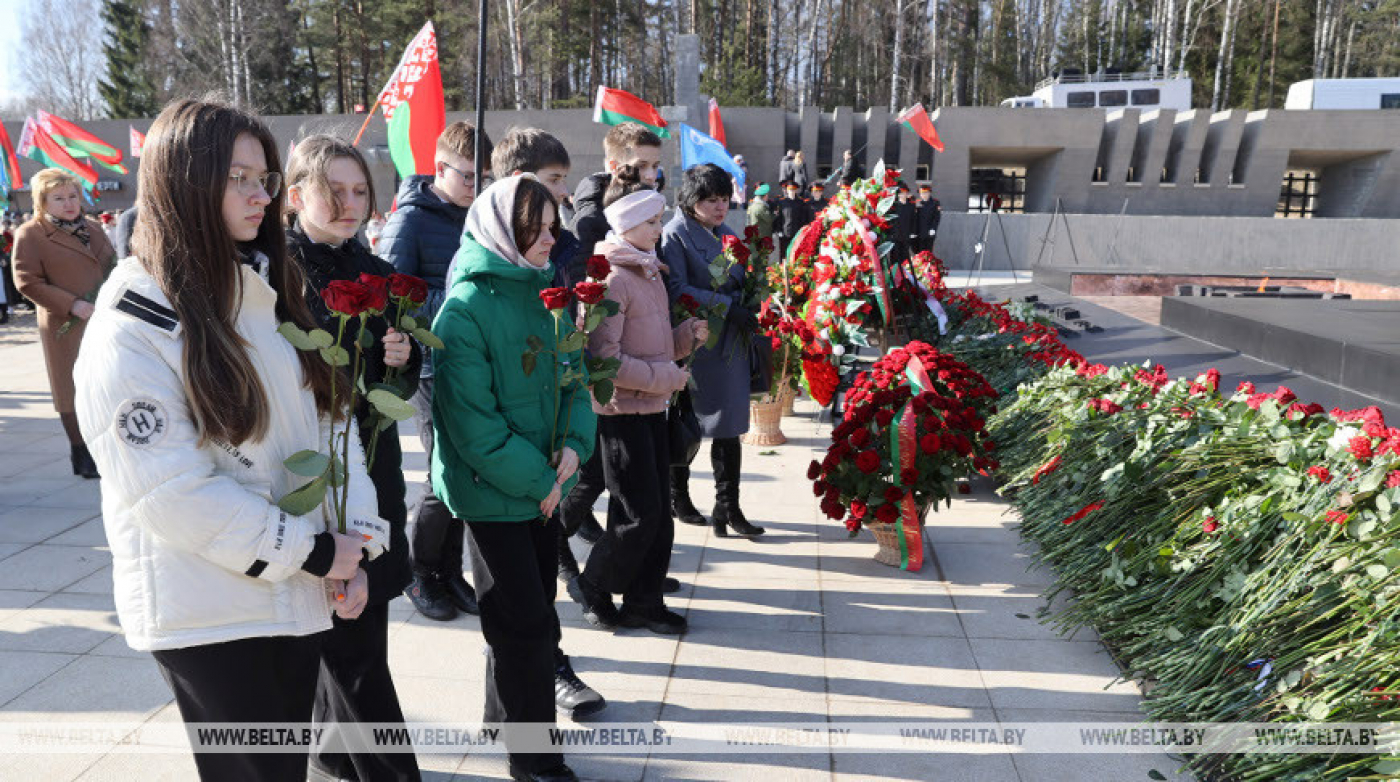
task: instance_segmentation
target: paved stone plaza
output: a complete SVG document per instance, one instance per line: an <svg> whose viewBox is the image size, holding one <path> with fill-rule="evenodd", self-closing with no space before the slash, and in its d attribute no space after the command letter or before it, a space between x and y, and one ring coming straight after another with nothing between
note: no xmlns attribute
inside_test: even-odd
<svg viewBox="0 0 1400 782"><path fill-rule="evenodd" d="M1091 632L1062 639L1034 619L1048 578L1021 544L1006 506L985 486L929 518L927 566L914 575L874 563L871 536L849 540L840 524L820 518L804 470L829 433L810 402L799 402L798 415L783 422L790 442L773 450L745 446L743 504L751 520L769 529L762 540L716 539L707 530L679 525L671 571L684 585L670 604L689 618L691 631L677 640L636 630L607 634L584 625L577 606L560 594L565 647L581 677L611 701L603 721L677 723L939 720L967 722L1128 721L1141 720L1137 687L1114 680L1118 670ZM129 650L119 632L112 600L111 568L99 511L98 484L70 476L67 447L51 405L39 346L25 337L32 314L0 330L0 655L0 721L178 722L172 696L149 655ZM569 762L584 779L800 780L861 779L1017 781L1146 780L1153 769L1175 780L1178 763L1162 755L972 754L832 754L573 755ZM441 624L425 620L400 598L392 606L390 660L409 721L476 721L482 709L483 643L475 616ZM192 760L185 754L135 755L114 751L91 754L0 754L0 780L188 780L196 777ZM502 756L419 755L427 780L507 779ZM425 460L415 436L403 436L410 481L423 479ZM697 504L708 511L710 497L708 461L696 463Z"/></svg>

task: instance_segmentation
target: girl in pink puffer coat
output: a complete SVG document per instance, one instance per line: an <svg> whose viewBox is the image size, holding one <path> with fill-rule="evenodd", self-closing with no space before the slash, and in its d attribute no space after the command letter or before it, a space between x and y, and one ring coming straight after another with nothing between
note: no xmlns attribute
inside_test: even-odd
<svg viewBox="0 0 1400 782"><path fill-rule="evenodd" d="M619 303L619 313L606 319L589 337L588 352L596 358L620 358L613 399L605 406L597 404L599 448L605 483L610 495L606 532L593 548L577 584L589 623L602 628L644 627L661 634L678 634L686 630L686 620L664 606L663 585L669 563L675 527L669 509L669 443L666 411L672 395L685 387L690 373L675 363L708 338L707 323L694 317L672 328L669 299L656 249L661 236L665 198L641 183L635 171L625 166L614 175L603 202L611 231L596 250L610 262L607 297ZM620 612L612 602L612 594L624 595Z"/></svg>

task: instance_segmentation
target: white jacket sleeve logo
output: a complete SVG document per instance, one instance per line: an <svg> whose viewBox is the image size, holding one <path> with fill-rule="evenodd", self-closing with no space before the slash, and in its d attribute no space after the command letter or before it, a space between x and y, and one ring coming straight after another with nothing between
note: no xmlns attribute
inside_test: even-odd
<svg viewBox="0 0 1400 782"><path fill-rule="evenodd" d="M164 436L167 430L167 414L161 403L148 397L125 400L118 408L116 423L122 442L132 447L145 448L157 444Z"/></svg>

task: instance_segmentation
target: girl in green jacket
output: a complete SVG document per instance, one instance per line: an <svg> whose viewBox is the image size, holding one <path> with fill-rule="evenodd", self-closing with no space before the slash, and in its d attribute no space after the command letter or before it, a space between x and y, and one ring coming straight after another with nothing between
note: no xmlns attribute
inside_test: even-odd
<svg viewBox="0 0 1400 782"><path fill-rule="evenodd" d="M562 495L572 486L578 465L593 454L596 420L584 380L561 381L572 367L582 369L582 352L558 353L550 350L573 329L561 312L547 309L544 295L554 273L548 259L558 225L555 201L543 184L529 174L502 179L481 193L471 207L446 298L432 328L446 346L434 352L435 377L433 428L436 441L431 466L434 491L456 518L465 518L471 538L471 568L481 610L481 629L488 644L485 721L503 726L512 777L518 780L575 780L559 752L523 752L524 746L550 740L545 728L555 721L555 648L561 636L555 611L557 518L552 518ZM532 342L545 346L531 368L521 358Z"/></svg>

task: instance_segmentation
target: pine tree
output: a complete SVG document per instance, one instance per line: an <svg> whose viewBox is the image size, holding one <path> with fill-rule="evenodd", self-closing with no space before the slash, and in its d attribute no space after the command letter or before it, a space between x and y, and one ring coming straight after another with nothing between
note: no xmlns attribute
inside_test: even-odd
<svg viewBox="0 0 1400 782"><path fill-rule="evenodd" d="M110 116L117 118L132 118L153 116L159 109L157 97L146 70L147 45L151 27L145 20L137 0L104 0L101 14L106 28L106 38L103 47L107 62L107 78L99 83L99 92L107 105Z"/></svg>

